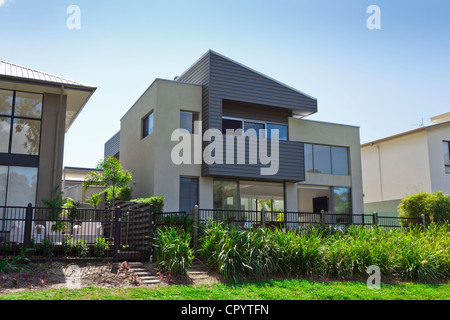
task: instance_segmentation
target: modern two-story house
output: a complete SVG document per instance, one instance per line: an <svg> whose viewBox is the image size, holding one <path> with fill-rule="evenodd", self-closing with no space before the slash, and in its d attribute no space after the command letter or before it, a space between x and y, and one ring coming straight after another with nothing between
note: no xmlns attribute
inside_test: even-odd
<svg viewBox="0 0 450 320"><path fill-rule="evenodd" d="M41 199L51 199L53 189L57 186L61 187L63 162L64 140L65 134L97 88L88 85L4 61L0 61L0 206L23 207L30 203L34 206L43 206ZM0 207L0 220L3 213Z"/></svg>
<svg viewBox="0 0 450 320"><path fill-rule="evenodd" d="M105 144L105 156L118 156L125 169L132 171L134 197L157 195L166 196L165 211L190 211L196 204L205 209L228 209L261 210L261 201L269 202L272 210L298 212L363 213L363 207L359 127L305 120L306 117L317 112L317 99L247 67L216 52L210 50L181 75L172 80L156 79L122 118L120 131Z"/></svg>

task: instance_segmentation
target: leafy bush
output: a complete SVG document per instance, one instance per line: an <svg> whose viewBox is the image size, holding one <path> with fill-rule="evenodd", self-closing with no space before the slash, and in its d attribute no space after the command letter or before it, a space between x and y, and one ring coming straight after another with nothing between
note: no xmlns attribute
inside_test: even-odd
<svg viewBox="0 0 450 320"><path fill-rule="evenodd" d="M74 247L76 251L78 257L82 257L83 258L88 256L89 249L89 245L88 242L82 239L76 239L78 240L74 241Z"/></svg>
<svg viewBox="0 0 450 320"><path fill-rule="evenodd" d="M158 266L162 272L174 275L185 275L187 272L194 258L194 254L193 250L190 246L191 236L173 228L164 228L157 231L157 251Z"/></svg>
<svg viewBox="0 0 450 320"><path fill-rule="evenodd" d="M131 202L140 203L149 203L154 205L154 209L156 213L162 213L163 211L165 199L165 197L161 196L151 196L153 197L141 198L130 200Z"/></svg>
<svg viewBox="0 0 450 320"><path fill-rule="evenodd" d="M41 254L48 259L52 257L54 249L55 249L55 244L46 237L41 241L41 243L37 245L37 252Z"/></svg>
<svg viewBox="0 0 450 320"><path fill-rule="evenodd" d="M74 243L73 238L70 234L70 236L66 237L62 240L62 245L63 253L66 255L72 255L74 251Z"/></svg>
<svg viewBox="0 0 450 320"><path fill-rule="evenodd" d="M94 248L94 252L95 256L99 257L103 257L104 256L109 245L105 238L100 237L95 240Z"/></svg>
<svg viewBox="0 0 450 320"><path fill-rule="evenodd" d="M81 239L74 240L72 236L72 235L69 236L63 239L62 243L62 247L64 254L69 256L86 257L88 256L89 248L89 246L88 241Z"/></svg>
<svg viewBox="0 0 450 320"><path fill-rule="evenodd" d="M130 201L132 198L132 188L129 186L123 186L125 187L121 187L115 190L115 200L124 201ZM112 187L110 187L105 189L106 193L106 196L108 200L112 200L113 195L112 194Z"/></svg>
<svg viewBox="0 0 450 320"><path fill-rule="evenodd" d="M433 193L420 192L407 197L402 200L398 208L400 217L413 218L420 218L423 213L426 219L427 224L433 222L450 221L450 195L444 195L442 191L437 191Z"/></svg>

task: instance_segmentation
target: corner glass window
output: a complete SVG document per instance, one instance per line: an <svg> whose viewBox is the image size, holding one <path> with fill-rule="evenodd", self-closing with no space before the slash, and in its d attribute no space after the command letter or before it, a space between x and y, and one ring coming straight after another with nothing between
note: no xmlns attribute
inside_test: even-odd
<svg viewBox="0 0 450 320"><path fill-rule="evenodd" d="M153 113L151 113L151 114L145 117L142 121L142 138L144 138L148 136L153 133Z"/></svg>
<svg viewBox="0 0 450 320"><path fill-rule="evenodd" d="M39 156L39 152L41 129L41 122L43 106L43 95L39 94L22 92L16 92L4 90L0 90L0 153L6 153Z"/></svg>

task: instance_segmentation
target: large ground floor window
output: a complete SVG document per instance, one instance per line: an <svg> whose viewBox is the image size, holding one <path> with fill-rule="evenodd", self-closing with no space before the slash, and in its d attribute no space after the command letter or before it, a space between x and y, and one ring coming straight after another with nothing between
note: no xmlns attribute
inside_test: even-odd
<svg viewBox="0 0 450 320"><path fill-rule="evenodd" d="M214 209L238 210L244 210L259 211L263 208L268 211L284 211L284 188L283 183L235 180L218 180L214 180Z"/></svg>
<svg viewBox="0 0 450 320"><path fill-rule="evenodd" d="M8 211L1 207L5 206L10 207L25 207L31 203L34 207L36 200L38 168L10 166L0 166L0 230L4 231L4 230L9 224L3 223ZM24 219L24 216L17 216L18 212L14 212L17 219ZM24 215L24 211L20 211L20 215Z"/></svg>
<svg viewBox="0 0 450 320"><path fill-rule="evenodd" d="M302 185L298 187L298 211L308 213L319 213L323 210L325 213L348 214L352 214L352 209L351 189L350 187L316 186Z"/></svg>

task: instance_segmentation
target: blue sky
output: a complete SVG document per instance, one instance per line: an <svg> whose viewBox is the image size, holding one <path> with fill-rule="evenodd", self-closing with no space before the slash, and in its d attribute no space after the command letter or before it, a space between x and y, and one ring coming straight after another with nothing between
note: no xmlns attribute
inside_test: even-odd
<svg viewBox="0 0 450 320"><path fill-rule="evenodd" d="M121 118L156 77L172 79L184 71L210 48L220 53L317 98L319 112L308 119L360 126L362 143L416 128L422 123L430 124L429 118L450 111L450 1L442 0L415 1L395 0L291 0L240 0L93 1L75 0L0 0L0 59L40 70L96 86L98 89L66 135L64 165L69 166L94 167L103 154L104 143L119 130ZM71 5L78 5L81 11L81 30L69 30L66 25L67 9ZM370 5L379 5L381 12L381 30L369 30L365 24L369 16L366 11Z"/></svg>

